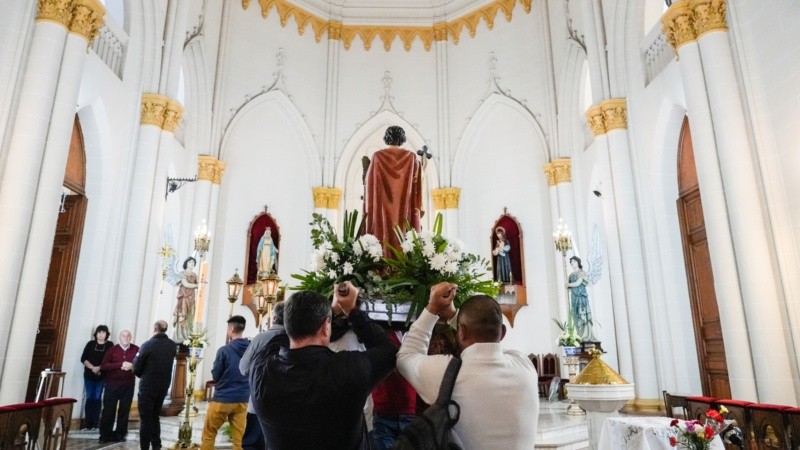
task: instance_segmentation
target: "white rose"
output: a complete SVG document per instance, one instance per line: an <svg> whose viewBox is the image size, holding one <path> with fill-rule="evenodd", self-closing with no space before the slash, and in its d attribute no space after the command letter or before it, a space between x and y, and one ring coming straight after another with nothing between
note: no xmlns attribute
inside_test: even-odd
<svg viewBox="0 0 800 450"><path fill-rule="evenodd" d="M349 275L353 273L353 265L349 262L345 262L343 266L343 274L345 275Z"/></svg>

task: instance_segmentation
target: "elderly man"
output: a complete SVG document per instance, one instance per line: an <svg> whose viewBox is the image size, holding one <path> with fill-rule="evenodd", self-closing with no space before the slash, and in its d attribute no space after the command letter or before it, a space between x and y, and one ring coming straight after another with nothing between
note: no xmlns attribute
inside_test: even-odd
<svg viewBox="0 0 800 450"><path fill-rule="evenodd" d="M480 295L469 298L458 311L456 336L461 352L462 365L457 377L452 397L460 406L460 418L454 430L467 450L494 448L528 450L534 447L539 407L537 374L530 360L520 352L513 350L503 350L500 343L505 334L500 307L492 297ZM441 382L451 356L441 355L428 356L427 351L433 329L439 318L450 320L457 316L453 301L457 286L450 283L441 283L432 287L428 304L406 334L397 356L398 370L414 387L424 401L430 404L436 400Z"/></svg>
<svg viewBox="0 0 800 450"><path fill-rule="evenodd" d="M128 430L128 419L134 391L135 379L132 369L132 363L140 347L131 344L132 336L130 330L123 330L119 335L118 343L111 348L105 355L101 365L101 371L105 374L106 386L103 401L103 407L100 426L100 443L124 441ZM115 421L114 414L116 410L116 431L113 430Z"/></svg>
<svg viewBox="0 0 800 450"><path fill-rule="evenodd" d="M285 338L279 335L255 356L257 361L251 371L251 385L253 389L253 401L269 448L273 450L313 449L350 450L369 448L363 409L367 397L375 386L394 369L397 350L380 326L371 321L365 312L356 308L357 289L347 281L348 295L336 293L332 304L319 294L308 291L297 292L289 300L284 312L284 324L288 338L288 348L276 346L274 342ZM329 349L332 311L344 315L358 338L366 348L365 352L345 351L335 353Z"/></svg>
<svg viewBox="0 0 800 450"><path fill-rule="evenodd" d="M177 352L177 344L168 337L166 333L168 326L167 322L159 319L154 326L154 335L142 345L133 363L133 372L140 380L138 398L138 408L140 415L140 450L148 450L152 444L152 449L161 449L159 414L170 384L174 358Z"/></svg>

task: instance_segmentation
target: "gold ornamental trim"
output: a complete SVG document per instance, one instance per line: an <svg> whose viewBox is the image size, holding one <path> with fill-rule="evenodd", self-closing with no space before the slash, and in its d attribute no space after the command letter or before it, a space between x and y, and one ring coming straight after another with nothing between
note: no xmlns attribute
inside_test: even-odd
<svg viewBox="0 0 800 450"><path fill-rule="evenodd" d="M694 27L698 38L707 33L718 31L727 31L726 16L727 4L726 0L690 0L690 6L694 13Z"/></svg>
<svg viewBox="0 0 800 450"><path fill-rule="evenodd" d="M555 186L561 183L567 183L571 182L571 158L559 158L543 165L543 169L549 186Z"/></svg>
<svg viewBox="0 0 800 450"><path fill-rule="evenodd" d="M666 410L662 399L654 399L634 398L628 402L624 408L626 412L633 413L646 413L650 414L657 413L664 413Z"/></svg>
<svg viewBox="0 0 800 450"><path fill-rule="evenodd" d="M342 194L342 189L331 187L318 186L313 188L312 192L315 208L328 209L338 209Z"/></svg>
<svg viewBox="0 0 800 450"><path fill-rule="evenodd" d="M202 180L209 181L213 184L220 185L226 167L226 163L215 158L209 155L198 155L197 179Z"/></svg>
<svg viewBox="0 0 800 450"><path fill-rule="evenodd" d="M672 4L667 10L661 18L662 26L662 30L666 37L669 43L677 53L681 46L691 42L695 42L697 37L694 24L694 12L688 4L688 0L681 0Z"/></svg>
<svg viewBox="0 0 800 450"><path fill-rule="evenodd" d="M624 99L609 99L602 101L600 105L602 110L605 126L607 132L616 129L627 129L627 101Z"/></svg>
<svg viewBox="0 0 800 450"><path fill-rule="evenodd" d="M184 110L183 106L177 101L169 99L166 105L163 124L163 130L174 133L180 124L181 122Z"/></svg>
<svg viewBox="0 0 800 450"><path fill-rule="evenodd" d="M606 133L606 126L601 107L599 104L591 106L586 112L585 115L586 116L588 125L594 136L602 135Z"/></svg>
<svg viewBox="0 0 800 450"><path fill-rule="evenodd" d="M74 0L38 0L38 9L36 21L47 21L59 24L67 28L69 24L72 13L72 8Z"/></svg>
<svg viewBox="0 0 800 450"><path fill-rule="evenodd" d="M630 384L607 364L601 358L602 353L599 350L593 349L594 351L590 350L591 360L581 372L576 377L574 384L605 385L609 385Z"/></svg>
<svg viewBox="0 0 800 450"><path fill-rule="evenodd" d="M393 42L399 38L407 52L417 38L421 41L426 51L429 51L434 40L452 40L454 44L458 44L462 32L465 28L469 31L470 37L474 37L482 20L488 29L492 30L497 13L502 11L506 21L510 21L517 3L521 5L526 13L530 13L532 0L496 0L449 22L437 23L431 26L399 26L349 25L322 18L293 4L290 0L259 0L262 18L266 18L273 9L277 11L281 26L285 27L290 17L294 19L299 34L303 35L308 25L313 30L316 42L320 42L323 34L327 32L330 40L342 40L347 51L356 37L360 38L365 50L369 50L375 38L380 37L385 50L389 51ZM250 0L242 0L243 9L249 8Z"/></svg>
<svg viewBox="0 0 800 450"><path fill-rule="evenodd" d="M141 114L140 124L145 125L153 125L161 128L163 127L165 112L170 98L160 94L142 93Z"/></svg>
<svg viewBox="0 0 800 450"><path fill-rule="evenodd" d="M448 187L446 188L434 189L431 191L431 195L434 202L434 208L437 210L458 209L459 205L461 188L455 187Z"/></svg>
<svg viewBox="0 0 800 450"><path fill-rule="evenodd" d="M99 33L100 28L104 25L104 17L106 10L104 6L97 0L74 0L72 11L72 16L69 25L69 32L85 38L90 45Z"/></svg>

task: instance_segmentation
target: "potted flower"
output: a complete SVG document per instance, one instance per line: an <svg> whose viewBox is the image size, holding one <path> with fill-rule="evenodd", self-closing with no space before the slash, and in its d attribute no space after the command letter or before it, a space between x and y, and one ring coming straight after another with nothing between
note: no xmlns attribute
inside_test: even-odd
<svg viewBox="0 0 800 450"><path fill-rule="evenodd" d="M454 301L457 308L472 295L483 294L493 297L497 296L498 286L489 276L488 262L479 256L464 252L464 244L459 240L442 235L442 217L439 213L434 222L433 231L410 231L403 233L397 226L395 230L400 242L400 248L389 247L392 254L383 260L389 267L385 285L384 300L390 304L410 304L407 321L416 316L427 304L431 286L441 282L450 282L459 286Z"/></svg>
<svg viewBox="0 0 800 450"><path fill-rule="evenodd" d="M563 322L553 319L561 331L561 333L558 337L557 342L558 347L563 347L566 356L574 356L579 354L580 350L579 348L582 342L581 338L577 333L573 322L569 319Z"/></svg>

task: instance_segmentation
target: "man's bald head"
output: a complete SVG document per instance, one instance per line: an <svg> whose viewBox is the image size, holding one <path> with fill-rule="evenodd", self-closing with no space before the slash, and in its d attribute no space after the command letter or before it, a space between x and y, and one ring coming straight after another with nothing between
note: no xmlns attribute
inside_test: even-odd
<svg viewBox="0 0 800 450"><path fill-rule="evenodd" d="M154 332L157 333L164 333L168 330L168 325L166 321L162 320L159 320L155 322L154 328Z"/></svg>
<svg viewBox="0 0 800 450"><path fill-rule="evenodd" d="M461 307L458 314L458 334L459 346L463 349L474 343L496 343L501 341L505 334L505 327L503 323L501 310L499 304L491 297L484 295L477 295L469 298Z"/></svg>

